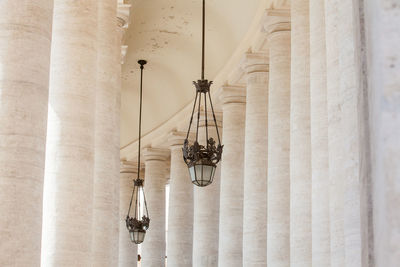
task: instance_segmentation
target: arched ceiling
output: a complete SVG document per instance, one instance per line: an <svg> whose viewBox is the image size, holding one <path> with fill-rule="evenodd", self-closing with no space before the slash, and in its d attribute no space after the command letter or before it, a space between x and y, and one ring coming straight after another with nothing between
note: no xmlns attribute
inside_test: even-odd
<svg viewBox="0 0 400 267"><path fill-rule="evenodd" d="M143 113L143 123L142 134L146 134L161 125L190 102L194 97L195 90L191 82L200 78L201 48L201 0L137 0L131 2L132 6L131 11L132 20L126 36L126 43L129 47L126 59L122 69L121 116L121 147L126 145L137 139L138 111L138 106L139 70L138 59L145 59L149 61L145 68L144 78ZM212 80L226 63L246 33L252 22L254 16L264 0L206 0L206 78Z"/></svg>

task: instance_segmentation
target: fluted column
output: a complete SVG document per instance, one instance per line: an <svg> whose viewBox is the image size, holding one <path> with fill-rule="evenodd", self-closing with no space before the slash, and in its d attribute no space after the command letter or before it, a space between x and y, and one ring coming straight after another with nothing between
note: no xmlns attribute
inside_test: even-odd
<svg viewBox="0 0 400 267"><path fill-rule="evenodd" d="M219 214L220 179L221 167L219 162L212 184L205 187L200 187L193 185L194 189L194 212L193 235L193 267L212 267L217 266L218 262ZM199 144L206 144L205 131L204 116L202 115L199 128ZM209 133L209 137L213 137L217 142L217 138L215 124L209 115L208 125ZM219 127L221 127L220 115L217 112L217 122ZM221 128L219 128L219 133L222 134Z"/></svg>
<svg viewBox="0 0 400 267"><path fill-rule="evenodd" d="M219 246L218 267L227 267L242 266L243 216L243 195L244 173L244 140L245 136L246 98L246 93L245 88L236 86L225 86L222 88L223 116L223 135L224 145L223 160L221 164L220 210L219 231Z"/></svg>
<svg viewBox="0 0 400 267"><path fill-rule="evenodd" d="M291 2L291 69L290 112L290 266L295 267L308 267L312 265L311 206L311 147L310 124L310 54L309 23L309 0L298 0Z"/></svg>
<svg viewBox="0 0 400 267"><path fill-rule="evenodd" d="M55 0L52 42L52 49L47 140L44 200L42 266L90 266L91 260L93 181L94 155L94 141L95 99L97 55L97 7L98 1L93 0L83 1L71 1Z"/></svg>
<svg viewBox="0 0 400 267"><path fill-rule="evenodd" d="M290 88L290 73L291 51L290 44L291 40L290 31L290 24L287 20L287 17L276 17L276 22L266 27L267 32L269 36L270 69L269 90L268 129L268 229L268 242L267 246L268 266L281 267L290 266L290 175L289 171L290 167Z"/></svg>
<svg viewBox="0 0 400 267"><path fill-rule="evenodd" d="M137 177L137 163L129 162L125 161L121 161L120 172L120 182L119 186L120 190L119 219L119 246L118 267L136 267L138 262L137 251L138 245L134 244L130 239L129 233L126 226L125 219L127 215L132 193L134 183L133 182Z"/></svg>
<svg viewBox="0 0 400 267"><path fill-rule="evenodd" d="M330 242L329 197L328 131L326 68L326 50L324 1L316 0L310 0L310 91L311 131L311 155L312 177L312 252L312 266L330 266Z"/></svg>
<svg viewBox="0 0 400 267"><path fill-rule="evenodd" d="M244 67L247 75L245 138L244 179L243 226L243 266L266 266L267 262L267 186L268 152L268 106L269 58L264 54L247 54Z"/></svg>
<svg viewBox="0 0 400 267"><path fill-rule="evenodd" d="M160 267L165 265L166 246L165 231L166 220L165 201L165 195L167 160L170 154L169 150L153 148L146 148L143 153L145 161L145 166L146 170L145 175L145 183L144 187L150 219L150 226L148 230L144 241L141 246L142 266L155 267Z"/></svg>
<svg viewBox="0 0 400 267"><path fill-rule="evenodd" d="M0 227L0 266L39 266L41 245L43 180L45 161L45 152L47 117L48 84L49 73L53 1L47 0L32 1L28 0L17 1L11 0L2 0L0 4L0 130L0 208L1 212Z"/></svg>
<svg viewBox="0 0 400 267"><path fill-rule="evenodd" d="M115 226L119 221L119 214L115 212L115 183L119 181L119 169L116 168L115 160L119 158L119 151L114 148L119 145L119 141L114 137L115 132L119 132L119 127L115 127L116 94L119 89L117 83L119 79L118 67L119 63L116 56L116 51L119 52L119 48L116 44L117 35L116 20L116 10L117 4L115 0L109 0L105 1L99 1L98 12L98 28L97 37L98 41L97 64L97 79L96 102L95 129L95 156L94 173L93 196L93 223L92 250L92 266L112 266L114 261L118 256L117 243L114 239L119 235L115 230Z"/></svg>
<svg viewBox="0 0 400 267"><path fill-rule="evenodd" d="M169 201L168 228L167 253L167 257L168 266L183 267L188 267L192 266L193 228L193 185L191 182L187 166L183 160L182 155L182 148L186 133L180 132L175 132L170 134L168 140L170 145L171 155Z"/></svg>

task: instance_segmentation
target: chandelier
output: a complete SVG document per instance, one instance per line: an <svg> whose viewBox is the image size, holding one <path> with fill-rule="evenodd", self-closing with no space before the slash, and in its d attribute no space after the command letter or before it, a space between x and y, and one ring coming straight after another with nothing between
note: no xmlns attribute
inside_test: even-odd
<svg viewBox="0 0 400 267"><path fill-rule="evenodd" d="M148 62L144 60L139 60L138 62L140 66L141 71L140 86L140 98L139 121L139 126L138 149L138 164L137 177L134 181L134 185L129 206L128 213L126 217L126 226L129 232L131 241L136 244L139 244L143 242L145 237L146 232L149 227L150 220L144 191L143 186L143 179L140 179L140 169L141 135L142 104L142 87L143 73L144 65ZM133 217L130 217L130 214L134 198L135 198L134 207L134 212Z"/></svg>
<svg viewBox="0 0 400 267"><path fill-rule="evenodd" d="M182 150L183 150L183 158L188 167L192 183L200 187L204 187L212 183L215 173L217 165L221 158L223 147L221 144L217 123L210 93L210 89L212 82L204 79L205 45L205 0L203 0L202 19L202 56L201 79L193 83L195 86L196 94L186 138L185 138ZM218 145L212 137L209 138L207 110L207 100L210 105L218 140ZM199 144L199 124L201 113L201 107L203 103L204 108L206 145ZM192 145L188 140L193 121L193 119L196 108L197 108L197 119L195 133L196 138ZM204 98L204 103L201 102Z"/></svg>

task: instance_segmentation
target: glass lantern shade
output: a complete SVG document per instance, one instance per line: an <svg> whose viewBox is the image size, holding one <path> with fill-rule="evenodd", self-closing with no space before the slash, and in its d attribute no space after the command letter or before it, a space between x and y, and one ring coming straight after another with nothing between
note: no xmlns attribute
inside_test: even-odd
<svg viewBox="0 0 400 267"><path fill-rule="evenodd" d="M142 229L134 229L129 231L130 234L130 238L133 243L137 244L141 244L144 240L146 232L146 231Z"/></svg>
<svg viewBox="0 0 400 267"><path fill-rule="evenodd" d="M196 186L203 187L207 186L213 182L214 174L215 176L216 166L214 165L199 164L189 167L189 172L191 179L192 183L196 185Z"/></svg>

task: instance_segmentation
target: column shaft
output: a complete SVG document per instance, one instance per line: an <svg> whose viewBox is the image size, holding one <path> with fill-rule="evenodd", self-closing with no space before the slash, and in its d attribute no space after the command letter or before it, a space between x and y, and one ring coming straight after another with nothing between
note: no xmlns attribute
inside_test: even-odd
<svg viewBox="0 0 400 267"><path fill-rule="evenodd" d="M219 213L220 179L221 167L219 162L212 185L205 187L199 187L194 185L194 212L193 235L193 267L213 267L218 265L219 223ZM204 121L200 121L199 134L199 144L206 144ZM217 141L217 136L214 123L209 115L208 125L209 127L209 137L213 137ZM219 129L220 135L223 132ZM221 127L221 122L217 125ZM212 112L209 109L208 114Z"/></svg>
<svg viewBox="0 0 400 267"><path fill-rule="evenodd" d="M290 262L290 266L297 267L307 267L311 266L312 259L311 226L311 147L310 124L310 75L309 18L309 0L298 0L291 3L291 64L290 117Z"/></svg>
<svg viewBox="0 0 400 267"><path fill-rule="evenodd" d="M340 107L338 103L339 96L338 95L340 83L339 76L338 48L337 37L338 39L337 28L338 18L337 8L338 0L325 0L326 34L326 47L327 69L327 90L328 124L329 177L330 183L330 226L331 246L331 267L338 267L344 266L344 247L343 216L343 183L344 179L341 166L338 161L342 156L343 151L341 146L339 125L340 119L339 113Z"/></svg>
<svg viewBox="0 0 400 267"><path fill-rule="evenodd" d="M137 253L138 245L134 244L130 239L129 233L126 226L125 219L126 218L132 194L133 186L133 181L137 176L137 164L133 164L132 162L121 161L120 185L120 193L119 216L119 250L118 263L118 267L137 267L138 258Z"/></svg>
<svg viewBox="0 0 400 267"><path fill-rule="evenodd" d="M219 258L218 266L223 267L227 267L242 266L242 251L243 229L243 213L244 157L245 121L246 111L245 98L246 92L244 87L233 87L227 86L223 88L223 130L224 150L223 161L221 165L220 211L219 242Z"/></svg>
<svg viewBox="0 0 400 267"><path fill-rule="evenodd" d="M243 266L266 266L267 260L267 187L268 153L268 84L269 78L268 59L266 55L262 54L248 54L246 61L247 82L246 103L245 143L244 176L244 192L243 215Z"/></svg>
<svg viewBox="0 0 400 267"><path fill-rule="evenodd" d="M367 189L369 181L369 150L367 124L366 88L362 76L362 57L363 44L360 37L364 34L360 27L359 6L351 1L327 1L326 6L328 78L329 152L329 165L332 184L331 201L331 212L332 266L368 266L369 241L368 237L370 225L368 212L369 194Z"/></svg>
<svg viewBox="0 0 400 267"><path fill-rule="evenodd" d="M71 1L55 0L54 5L54 14L51 67L46 158L46 169L45 174L42 261L42 266L89 266L91 262L92 210L93 194L94 142L94 126L97 50L97 1L93 0L83 1Z"/></svg>
<svg viewBox="0 0 400 267"><path fill-rule="evenodd" d="M166 244L165 234L166 226L165 196L166 178L166 168L167 170L166 160L170 154L169 150L164 150L152 148L147 148L144 152L146 173L145 171L145 184L144 189L147 202L150 219L150 226L148 230L144 241L141 246L142 266L155 267L160 267L165 266Z"/></svg>
<svg viewBox="0 0 400 267"><path fill-rule="evenodd" d="M367 37L368 67L370 93L371 125L372 162L374 230L374 254L375 266L396 267L400 261L400 244L399 240L400 224L400 211L398 205L400 198L400 144L399 140L400 132L400 80L399 76L400 70L399 60L400 56L398 45L400 43L398 6L396 1L381 2L367 0L366 5L366 23L370 30Z"/></svg>
<svg viewBox="0 0 400 267"><path fill-rule="evenodd" d="M168 266L185 267L192 267L193 239L193 185L190 180L188 169L182 158L182 147L186 134L184 133L177 132L170 135L169 140L171 151L171 161L170 184L169 203L168 226L167 255Z"/></svg>
<svg viewBox="0 0 400 267"><path fill-rule="evenodd" d="M116 177L119 178L119 171L116 167L115 160L119 158L119 151L115 151L115 146L120 143L114 137L114 131L118 132L120 128L115 128L115 123L114 125L116 104L115 97L117 91L118 69L119 61L116 61L116 51L120 49L116 44L117 33L116 22L116 10L117 4L115 0L99 1L98 12L98 22L97 43L98 47L97 58L97 79L96 102L95 129L95 155L94 174L93 197L93 225L92 248L92 264L95 266L111 266L115 258L118 258L118 251L114 249L116 243L114 239L119 234L115 232L115 224L119 223L119 217L114 211L115 208L114 201Z"/></svg>
<svg viewBox="0 0 400 267"><path fill-rule="evenodd" d="M273 32L269 37L270 51L269 109L268 112L268 156L268 193L268 245L267 249L268 261L268 266L281 267L285 267L290 265L290 175L289 171L290 167L290 154L289 150L290 136L290 52L290 30Z"/></svg>
<svg viewBox="0 0 400 267"><path fill-rule="evenodd" d="M326 58L325 21L324 1L316 0L310 0L310 89L311 111L311 143L312 179L312 266L330 266L330 248L329 203L329 190L328 133L327 99Z"/></svg>
<svg viewBox="0 0 400 267"><path fill-rule="evenodd" d="M9 0L2 0L0 5L0 126L0 209L2 214L0 221L0 266L40 266L42 219L43 176L44 176L47 117L47 110L52 19L53 3L49 0L32 1L28 0L17 1Z"/></svg>

